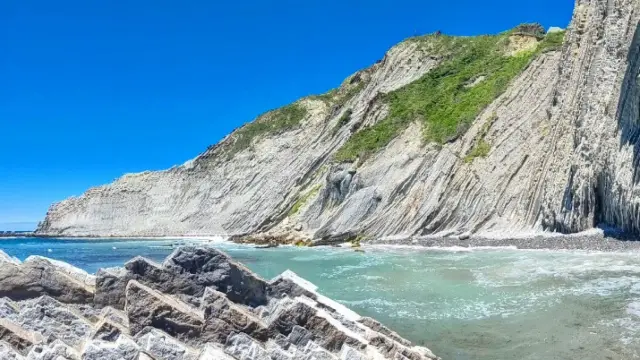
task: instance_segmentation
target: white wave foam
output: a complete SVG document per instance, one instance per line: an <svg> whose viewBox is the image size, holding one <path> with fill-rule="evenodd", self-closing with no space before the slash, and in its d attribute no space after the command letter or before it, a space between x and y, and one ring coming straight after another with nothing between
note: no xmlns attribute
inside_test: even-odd
<svg viewBox="0 0 640 360"><path fill-rule="evenodd" d="M640 317L640 301L634 301L630 303L627 306L626 312L631 315L633 315L637 317Z"/></svg>
<svg viewBox="0 0 640 360"><path fill-rule="evenodd" d="M472 270L478 284L489 287L515 286L527 284L546 279L562 279L572 282L579 282L585 279L596 277L601 278L614 278L640 274L640 262L637 256L622 255L609 253L596 254L592 253L583 253L566 255L558 254L548 256L539 254L534 255L525 253L506 259L508 261L497 266L487 266Z"/></svg>
<svg viewBox="0 0 640 360"><path fill-rule="evenodd" d="M425 252L452 252L456 253L461 252L487 251L516 250L520 250L515 246L472 246L468 247L458 246L432 246L410 245L400 245L378 244L364 244L363 247L373 250L395 251L407 250Z"/></svg>
<svg viewBox="0 0 640 360"><path fill-rule="evenodd" d="M362 278L365 280L371 281L376 280L383 280L386 278L382 276L370 275L360 275L360 278Z"/></svg>

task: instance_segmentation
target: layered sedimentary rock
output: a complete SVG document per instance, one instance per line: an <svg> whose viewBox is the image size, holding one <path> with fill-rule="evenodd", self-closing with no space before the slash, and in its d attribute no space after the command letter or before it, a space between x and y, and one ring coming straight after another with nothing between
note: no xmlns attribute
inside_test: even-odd
<svg viewBox="0 0 640 360"><path fill-rule="evenodd" d="M122 268L99 272L93 280L92 297L63 297L57 289L67 286L67 279L59 277L42 277L43 286L36 287L37 280L26 278L32 290L28 292L16 280L0 279L0 285L7 290L0 302L0 359L23 360L67 359L134 360L220 360L224 359L259 360L315 359L320 360L410 359L415 360L437 359L428 348L415 346L373 319L363 317L318 293L313 285L288 271L270 281L265 281L221 252L211 248L185 247L175 251L161 265L143 258L134 258ZM29 260L22 263L5 256L0 256L0 275L14 274L14 266L32 271ZM76 275L85 275L81 270L44 258L38 258L41 263L49 262ZM61 286L52 286L51 282L61 282ZM12 293L12 286L19 290Z"/></svg>
<svg viewBox="0 0 640 360"><path fill-rule="evenodd" d="M508 87L477 115L470 127L441 143L424 140L424 123L417 121L404 128L390 142L370 155L345 162L335 155L357 135L386 119L391 111L386 95L421 80L448 60L447 54L409 39L390 49L380 62L349 77L336 91L321 97L303 98L285 112L266 114L187 163L165 171L126 175L112 184L91 189L81 196L53 205L38 230L38 234L107 236L112 235L238 235L262 233L262 239L344 239L356 237L415 236L437 233L482 234L542 231L579 232L601 223L636 233L640 231L640 202L637 169L639 162L636 147L639 140L638 39L639 2L634 0L578 0L562 46L540 53L510 82ZM505 56L514 56L538 48L544 35L534 28L534 33L514 32L505 46ZM483 86L484 76L472 77L464 87ZM284 127L297 114L304 113L297 126ZM270 125L275 131L264 132ZM287 115L278 122L272 119Z"/></svg>

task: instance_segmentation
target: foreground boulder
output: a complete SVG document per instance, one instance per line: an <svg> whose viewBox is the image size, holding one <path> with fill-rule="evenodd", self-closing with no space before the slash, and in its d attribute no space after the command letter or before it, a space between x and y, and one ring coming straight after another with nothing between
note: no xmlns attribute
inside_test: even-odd
<svg viewBox="0 0 640 360"><path fill-rule="evenodd" d="M143 360L282 360L305 359L328 360L405 359L418 360L437 359L429 349L416 346L373 319L360 316L342 305L318 293L316 287L288 270L271 281L265 281L218 250L202 247L183 247L175 251L161 264L139 257L129 261L123 268L101 269L95 278L69 265L45 258L33 258L22 263L0 252L0 274L32 274L40 269L41 277L27 275L16 279L6 276L0 279L0 289L4 289L6 297L0 299L0 359ZM70 289L67 294L60 289Z"/></svg>
<svg viewBox="0 0 640 360"><path fill-rule="evenodd" d="M161 264L156 263L142 257L135 258L126 263L123 268L112 268L98 270L96 277L96 294L94 299L97 306L112 306L123 310L125 303L125 291L130 280L135 280L142 284L150 286L165 294L174 295L187 301L197 304L208 286L226 294L229 300L251 306L265 305L267 298L267 282L256 275L242 265L233 261L225 254L214 249L199 247L184 247L176 250Z"/></svg>
<svg viewBox="0 0 640 360"><path fill-rule="evenodd" d="M86 304L93 302L95 287L95 277L79 269L65 263L37 256L28 257L23 264L3 253L0 257L0 297L8 297L14 300L21 300L33 298L42 295L47 295L64 302Z"/></svg>

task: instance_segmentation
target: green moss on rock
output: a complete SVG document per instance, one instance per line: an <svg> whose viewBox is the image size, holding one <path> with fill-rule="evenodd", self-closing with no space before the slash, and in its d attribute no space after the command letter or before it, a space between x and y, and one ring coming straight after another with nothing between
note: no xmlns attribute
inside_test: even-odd
<svg viewBox="0 0 640 360"><path fill-rule="evenodd" d="M486 158L489 153L491 149L491 145L482 138L471 151L464 157L464 162L468 164L472 162L475 159L479 157Z"/></svg>
<svg viewBox="0 0 640 360"><path fill-rule="evenodd" d="M290 210L288 214L288 216L292 216L296 215L305 204L312 198L316 196L321 188L321 187L320 183L306 193L299 197L296 201L293 206Z"/></svg>
<svg viewBox="0 0 640 360"><path fill-rule="evenodd" d="M351 119L351 116L353 112L352 109L347 109L342 115L332 130L332 135L335 135L341 128L347 124L348 124Z"/></svg>
<svg viewBox="0 0 640 360"><path fill-rule="evenodd" d="M543 53L545 52L559 50L564 42L565 31L556 31L558 32L553 32L546 35L544 39L540 44L538 48L538 52Z"/></svg>

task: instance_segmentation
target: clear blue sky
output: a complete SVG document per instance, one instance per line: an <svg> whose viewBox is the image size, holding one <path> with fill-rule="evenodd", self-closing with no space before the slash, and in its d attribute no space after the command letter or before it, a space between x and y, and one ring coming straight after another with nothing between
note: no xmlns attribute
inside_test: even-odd
<svg viewBox="0 0 640 360"><path fill-rule="evenodd" d="M81 193L89 187L109 182L125 173L167 168L192 158L235 128L266 110L291 102L304 95L323 92L338 85L346 76L379 60L388 48L407 37L440 30L447 34L466 35L501 32L523 22L537 21L546 26L566 26L571 18L573 0L538 0L534 1L488 0L429 1L421 0L307 0L183 1L137 0L55 1L5 0L0 3L0 229L13 222L36 222L43 217L50 203Z"/></svg>

